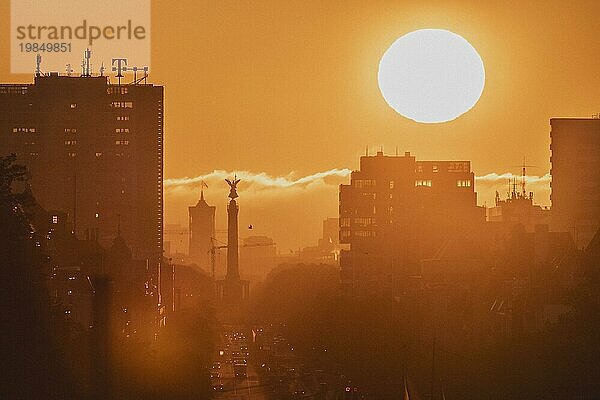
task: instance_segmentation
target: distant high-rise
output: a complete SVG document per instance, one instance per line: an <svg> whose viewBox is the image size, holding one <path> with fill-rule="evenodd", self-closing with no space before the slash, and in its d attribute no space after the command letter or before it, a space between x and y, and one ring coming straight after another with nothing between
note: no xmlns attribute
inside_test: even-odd
<svg viewBox="0 0 600 400"><path fill-rule="evenodd" d="M323 229L323 233L322 237L319 241L319 247L330 247L339 245L339 218L327 218L322 222Z"/></svg>
<svg viewBox="0 0 600 400"><path fill-rule="evenodd" d="M162 255L163 243L163 87L138 82L126 85L111 84L106 76L61 76L57 73L36 76L33 84L0 84L0 153L17 153L19 162L27 166L31 174L31 187L36 198L45 209L65 211L71 231L79 238L96 237L103 246L109 247L116 236L119 224L122 237L131 248L134 259L147 260L151 268L158 268Z"/></svg>
<svg viewBox="0 0 600 400"><path fill-rule="evenodd" d="M584 247L588 244L600 227L600 119L582 118L552 118L550 122L551 128L551 172L552 180L551 184L552 220L553 230L570 231L578 247Z"/></svg>
<svg viewBox="0 0 600 400"><path fill-rule="evenodd" d="M374 156L364 156L360 158L360 170L352 172L350 185L340 185L339 206L340 243L350 245L350 251L342 251L340 263L343 283L350 286L373 284L379 287L381 283L392 284L394 279L418 273L418 266L421 259L433 256L451 241L455 243L457 238L472 231L475 224L485 222L485 210L477 206L474 188L474 174L470 169L470 161L416 161L415 157L406 152L403 156L385 156L381 151Z"/></svg>
<svg viewBox="0 0 600 400"><path fill-rule="evenodd" d="M204 198L204 194L201 190L200 198L197 204L189 207L189 255L192 260L207 271L211 270L210 259L210 252L213 245L214 247L215 227L215 215L216 207L208 205Z"/></svg>
<svg viewBox="0 0 600 400"><path fill-rule="evenodd" d="M240 264L243 268L243 276L253 281L263 281L269 272L276 267L276 245L272 238L266 236L258 235L244 238L243 244L240 248Z"/></svg>

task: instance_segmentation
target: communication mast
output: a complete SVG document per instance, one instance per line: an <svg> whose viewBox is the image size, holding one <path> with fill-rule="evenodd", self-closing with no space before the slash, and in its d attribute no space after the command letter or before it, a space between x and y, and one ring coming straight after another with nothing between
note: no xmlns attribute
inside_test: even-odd
<svg viewBox="0 0 600 400"><path fill-rule="evenodd" d="M35 74L36 76L40 76L42 75L41 68L42 58L40 54L37 54L36 57L36 67Z"/></svg>
<svg viewBox="0 0 600 400"><path fill-rule="evenodd" d="M84 59L83 59L81 64L82 70L82 77L87 77L91 76L91 70L90 63L91 55L91 51L88 47L84 52Z"/></svg>
<svg viewBox="0 0 600 400"><path fill-rule="evenodd" d="M526 168L529 167L536 167L532 165L526 165L526 160L525 156L523 157L522 172L521 181L522 197L525 198L527 197L526 186ZM533 192L529 193L532 194L532 193Z"/></svg>

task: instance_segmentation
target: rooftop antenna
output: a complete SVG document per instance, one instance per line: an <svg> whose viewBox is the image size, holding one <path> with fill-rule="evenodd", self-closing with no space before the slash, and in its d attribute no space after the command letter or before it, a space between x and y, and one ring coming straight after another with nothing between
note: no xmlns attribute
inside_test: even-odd
<svg viewBox="0 0 600 400"><path fill-rule="evenodd" d="M365 148L365 156L368 156L368 144Z"/></svg>
<svg viewBox="0 0 600 400"><path fill-rule="evenodd" d="M37 54L36 57L36 70L35 72L36 76L42 76L41 69L42 58L40 54Z"/></svg>
<svg viewBox="0 0 600 400"><path fill-rule="evenodd" d="M522 188L522 194L524 198L526 195L526 178L525 180L526 174L526 159L524 155L523 159L522 172L522 180L521 184Z"/></svg>
<svg viewBox="0 0 600 400"><path fill-rule="evenodd" d="M90 62L91 56L91 50L88 48L87 47L84 53L84 72L83 76L85 76L87 77L91 76Z"/></svg>
<svg viewBox="0 0 600 400"><path fill-rule="evenodd" d="M137 66L133 66L132 69L134 73L134 82L137 83L137 74L138 68Z"/></svg>
<svg viewBox="0 0 600 400"><path fill-rule="evenodd" d="M104 68L104 64L102 61L101 66L99 70L100 74L100 76L104 76L105 66Z"/></svg>
<svg viewBox="0 0 600 400"><path fill-rule="evenodd" d="M72 66L69 62L67 65L66 63L66 70L67 76L71 76L74 71L73 72Z"/></svg>
<svg viewBox="0 0 600 400"><path fill-rule="evenodd" d="M134 77L132 84L136 85L143 81L145 85L148 82L146 81L148 74L147 75L148 69L147 65L143 67L133 66L129 66L125 65L123 66L122 67L122 71L133 71ZM144 75L142 76L138 79L137 75L138 71L144 71Z"/></svg>
<svg viewBox="0 0 600 400"><path fill-rule="evenodd" d="M521 167L521 185L520 183L521 189L521 193L522 197L526 198L526 168L529 167L534 167L536 166L526 164L526 158L524 155L523 159L523 163L518 167ZM515 180L517 179L516 177Z"/></svg>
<svg viewBox="0 0 600 400"><path fill-rule="evenodd" d="M127 70L127 59L123 58L115 58L113 59L112 60L112 71L117 72L118 84L120 87L121 83L121 79L125 76L121 73Z"/></svg>
<svg viewBox="0 0 600 400"><path fill-rule="evenodd" d="M395 156L398 156L398 146L396 146L395 149Z"/></svg>

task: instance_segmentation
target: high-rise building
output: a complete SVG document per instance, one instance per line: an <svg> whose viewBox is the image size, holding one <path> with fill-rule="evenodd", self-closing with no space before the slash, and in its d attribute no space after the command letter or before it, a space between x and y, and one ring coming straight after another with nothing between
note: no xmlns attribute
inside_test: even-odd
<svg viewBox="0 0 600 400"><path fill-rule="evenodd" d="M472 232L475 225L485 223L485 210L477 206L474 177L469 161L418 161L409 153L399 156L385 156L381 151L374 156L364 156L360 158L360 170L352 172L350 185L340 185L339 204L340 243L350 245L350 251L342 251L340 263L343 283L347 286L359 286L390 284L399 279L419 272L419 260L434 256L436 252L448 245L456 246L457 238Z"/></svg>
<svg viewBox="0 0 600 400"><path fill-rule="evenodd" d="M214 245L215 229L215 215L216 207L208 205L204 198L204 194L202 189L198 203L194 206L189 206L189 256L191 260L207 271L211 270L210 252Z"/></svg>
<svg viewBox="0 0 600 400"><path fill-rule="evenodd" d="M131 248L134 259L147 260L150 270L158 273L163 246L163 87L137 82L125 85L111 84L106 76L74 76L52 73L36 76L33 84L0 84L0 153L17 153L18 162L27 166L31 174L31 187L36 198L45 209L62 211L66 213L68 224L77 238L94 237L106 248L110 247L120 227L121 236Z"/></svg>
<svg viewBox="0 0 600 400"><path fill-rule="evenodd" d="M586 247L600 227L600 119L582 118L552 118L550 122L551 128L551 172L552 180L551 185L552 221L553 229L571 232L576 243L579 248Z"/></svg>

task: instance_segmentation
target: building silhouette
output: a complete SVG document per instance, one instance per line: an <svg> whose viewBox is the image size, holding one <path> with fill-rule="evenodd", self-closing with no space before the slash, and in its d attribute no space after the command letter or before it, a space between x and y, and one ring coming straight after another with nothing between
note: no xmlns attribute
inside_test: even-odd
<svg viewBox="0 0 600 400"><path fill-rule="evenodd" d="M277 254L276 244L272 238L264 235L256 235L244 238L240 250L240 263L244 269L244 277L255 282L258 281L263 281L269 272L277 266Z"/></svg>
<svg viewBox="0 0 600 400"><path fill-rule="evenodd" d="M318 239L317 245L305 247L297 253L297 258L296 262L307 264L322 264L339 265L339 254L343 247L349 247L346 245L340 247L339 237L340 235L339 218L325 218L322 223L322 237Z"/></svg>
<svg viewBox="0 0 600 400"><path fill-rule="evenodd" d="M360 170L352 172L350 185L340 185L339 195L340 243L350 245L350 251L342 251L340 261L342 282L346 288L356 289L361 288L379 290L384 286L404 284L407 277L419 273L419 260L432 256L451 240L454 246L458 238L471 232L475 226L485 222L485 210L477 206L474 188L474 177L469 161L419 161L409 153L399 156L387 156L379 152L374 156L364 156L360 158Z"/></svg>
<svg viewBox="0 0 600 400"><path fill-rule="evenodd" d="M54 213L52 218L60 220L75 243L89 243L104 249L112 249L115 242L126 243L131 252L132 261L123 266L126 270L115 275L124 281L115 282L131 312L131 319L145 337L154 337L154 328L164 323L164 318L156 314L160 309L160 272L163 244L163 87L139 82L123 85L111 84L107 76L42 74L38 71L32 84L1 84L0 90L0 153L16 153L17 162L26 166L30 174L31 190L41 207ZM57 255L57 277L75 278L72 282L91 276L93 271L69 275L69 266L86 266L88 262L71 263L70 259ZM107 261L98 269L102 273L115 273ZM76 248L73 261L87 253L80 248ZM68 287L71 297L85 292ZM77 319L83 323L87 317L78 312Z"/></svg>
<svg viewBox="0 0 600 400"><path fill-rule="evenodd" d="M584 118L552 118L550 122L551 128L551 174L552 178L551 187L552 215L553 230L570 231L578 247L583 248L588 244L600 227L600 119Z"/></svg>
<svg viewBox="0 0 600 400"><path fill-rule="evenodd" d="M523 179L520 185L522 188L518 191L516 178L511 181L511 189L506 198L502 200L499 193L496 191L495 205L487 209L488 219L489 222L505 225L509 228L517 224L521 224L529 232L533 232L538 225L550 225L550 212L549 208L534 204L534 197L533 192L527 193L525 189L525 180Z"/></svg>
<svg viewBox="0 0 600 400"><path fill-rule="evenodd" d="M216 207L208 205L204 198L203 190L201 189L200 198L196 205L188 207L189 213L189 256L191 260L207 271L211 271L210 258L210 252L214 244L215 232L215 215Z"/></svg>
<svg viewBox="0 0 600 400"><path fill-rule="evenodd" d="M322 237L318 243L319 247L331 247L339 245L339 218L325 218L322 223Z"/></svg>
<svg viewBox="0 0 600 400"><path fill-rule="evenodd" d="M106 76L63 76L56 73L36 76L33 84L0 84L0 149L2 153L17 153L19 163L26 165L31 174L30 182L35 196L44 208L65 211L75 237L82 238L92 232L103 246L109 247L120 223L123 238L131 246L134 259L148 259L152 265L158 265L162 254L163 200L163 87L150 84L111 85Z"/></svg>

